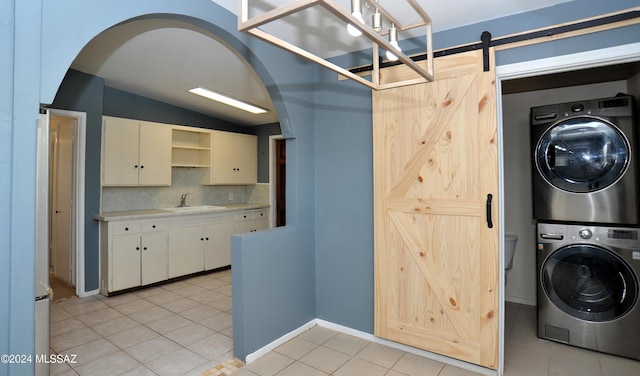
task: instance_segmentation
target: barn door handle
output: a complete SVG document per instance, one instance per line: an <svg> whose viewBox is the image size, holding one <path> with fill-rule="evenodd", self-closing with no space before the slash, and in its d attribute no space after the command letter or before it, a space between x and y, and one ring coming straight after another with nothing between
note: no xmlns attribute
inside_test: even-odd
<svg viewBox="0 0 640 376"><path fill-rule="evenodd" d="M492 217L492 201L493 195L491 194L487 194L486 207L486 212L487 224L488 228L493 228Z"/></svg>

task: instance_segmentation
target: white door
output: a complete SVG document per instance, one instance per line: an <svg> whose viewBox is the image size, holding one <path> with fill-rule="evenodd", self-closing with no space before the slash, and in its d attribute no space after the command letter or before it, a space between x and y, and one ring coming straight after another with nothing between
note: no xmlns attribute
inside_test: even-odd
<svg viewBox="0 0 640 376"><path fill-rule="evenodd" d="M168 279L168 248L167 241L168 239L166 231L143 234L141 240L141 283L144 285L166 280Z"/></svg>
<svg viewBox="0 0 640 376"><path fill-rule="evenodd" d="M225 221L207 226L206 229L204 255L205 270L209 270L226 266L231 265L230 246L231 236L233 232L233 223L230 217Z"/></svg>
<svg viewBox="0 0 640 376"><path fill-rule="evenodd" d="M167 186L171 186L171 142L172 138L171 127L163 125L147 123L141 123L139 129L139 172L138 185L155 185L159 186L163 185Z"/></svg>
<svg viewBox="0 0 640 376"><path fill-rule="evenodd" d="M140 286L141 282L141 261L140 254L141 242L139 233L114 237L112 245L112 283L111 291L116 291L133 287Z"/></svg>
<svg viewBox="0 0 640 376"><path fill-rule="evenodd" d="M103 175L102 186L125 186L138 185L139 165L139 126L137 121L115 118L105 118L103 125L102 173Z"/></svg>
<svg viewBox="0 0 640 376"><path fill-rule="evenodd" d="M52 116L51 121L52 157L51 155L52 190L51 221L52 260L54 268L54 276L70 284L74 285L73 260L73 233L74 229L72 216L74 204L73 199L74 195L73 190L73 166L74 162L73 147L74 129L77 120L73 118Z"/></svg>
<svg viewBox="0 0 640 376"><path fill-rule="evenodd" d="M205 239L204 228L201 226L187 227L172 231L169 240L169 278L190 274L204 270L204 251L203 251Z"/></svg>

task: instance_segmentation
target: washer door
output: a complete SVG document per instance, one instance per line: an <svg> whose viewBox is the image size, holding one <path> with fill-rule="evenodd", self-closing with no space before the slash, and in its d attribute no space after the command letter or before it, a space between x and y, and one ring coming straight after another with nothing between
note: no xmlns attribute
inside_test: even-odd
<svg viewBox="0 0 640 376"><path fill-rule="evenodd" d="M638 285L633 273L627 263L615 254L603 248L593 245L571 245L561 248L549 256L542 265L540 278L544 291L553 304L564 312L573 317L594 322L600 322L613 320L624 315L634 307L638 294Z"/></svg>
<svg viewBox="0 0 640 376"><path fill-rule="evenodd" d="M534 157L537 168L542 177L550 184L560 189L571 192L582 193L594 192L605 188L618 181L624 174L629 163L630 153L630 145L627 139L617 127L603 119L585 116L573 118L561 121L549 128L542 136L538 142Z"/></svg>

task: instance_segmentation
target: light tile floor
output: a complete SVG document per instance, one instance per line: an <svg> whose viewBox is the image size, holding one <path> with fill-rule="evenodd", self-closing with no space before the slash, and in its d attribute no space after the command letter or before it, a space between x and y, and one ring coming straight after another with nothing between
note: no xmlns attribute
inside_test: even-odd
<svg viewBox="0 0 640 376"><path fill-rule="evenodd" d="M226 270L107 298L99 295L80 299L76 297L54 302L51 306L51 336L50 345L52 354L75 355L75 364L51 364L51 375L110 375L161 375L179 375L228 375L243 364L233 360L231 285L231 270Z"/></svg>
<svg viewBox="0 0 640 376"><path fill-rule="evenodd" d="M319 376L328 375L343 376L376 375L399 376L467 376L476 374L452 366L320 327L314 327L246 366L233 359L231 317L231 271L224 271L195 277L109 298L98 296L80 299L73 298L53 303L51 311L51 353L76 355L76 364L56 364L51 367L51 375L141 375L256 376ZM598 353L538 339L536 335L536 308L507 302L505 329L505 376L640 376L640 362Z"/></svg>
<svg viewBox="0 0 640 376"><path fill-rule="evenodd" d="M323 376L327 375L344 376L373 376L377 375L398 376L468 376L477 374L432 360L319 327L314 327L233 374L235 376ZM511 303L506 303L505 330L505 376L640 376L640 362L577 348L536 338L536 307Z"/></svg>

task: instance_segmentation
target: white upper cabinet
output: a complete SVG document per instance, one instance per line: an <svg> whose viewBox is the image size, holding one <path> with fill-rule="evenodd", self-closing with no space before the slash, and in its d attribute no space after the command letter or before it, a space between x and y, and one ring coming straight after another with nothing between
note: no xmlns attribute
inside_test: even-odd
<svg viewBox="0 0 640 376"><path fill-rule="evenodd" d="M172 127L167 125L120 118L103 117L102 186L171 186L171 151Z"/></svg>
<svg viewBox="0 0 640 376"><path fill-rule="evenodd" d="M212 131L211 163L209 172L205 177L203 184L217 185L248 185L257 183L257 137L253 135L242 134L222 131Z"/></svg>

